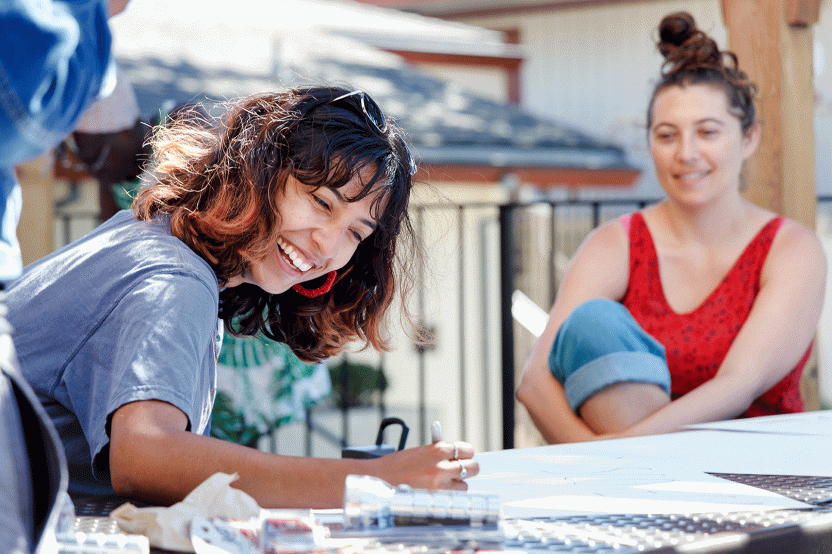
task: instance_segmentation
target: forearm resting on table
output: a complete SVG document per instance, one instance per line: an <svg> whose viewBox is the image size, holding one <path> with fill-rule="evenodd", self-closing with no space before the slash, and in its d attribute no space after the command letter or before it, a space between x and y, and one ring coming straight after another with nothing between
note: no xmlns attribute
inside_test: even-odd
<svg viewBox="0 0 832 554"><path fill-rule="evenodd" d="M344 480L349 473L369 473L373 467L370 460L341 460L304 458L275 455L221 440L185 431L187 420L181 411L165 402L145 401L122 406L113 416L110 446L110 473L113 486L117 494L153 503L170 504L181 500L203 481L215 473L220 472L240 475L233 485L251 495L261 507L338 507L342 505Z"/></svg>
<svg viewBox="0 0 832 554"><path fill-rule="evenodd" d="M349 474L372 475L395 485L406 484L414 488L467 490L467 484L460 476L463 469L469 477L479 472L472 445L464 442L449 443L442 441L407 449L374 459L322 459L277 455L186 431L187 419L183 412L170 404L160 401L139 401L122 406L113 413L110 442L110 473L113 486L117 494L159 504L171 504L181 500L207 478L218 472L239 475L233 486L249 494L262 508L333 508L343 506L344 481Z"/></svg>
<svg viewBox="0 0 832 554"><path fill-rule="evenodd" d="M183 431L167 431L154 437L143 436L141 441L132 440L117 448L114 442L111 451L111 473L113 485L117 494L150 502L167 505L180 501L208 477L218 472L239 474L239 479L231 485L251 495L261 507L306 508L341 507L343 500L343 485L347 474L359 472L362 460L327 460L274 455L232 443Z"/></svg>
<svg viewBox="0 0 832 554"><path fill-rule="evenodd" d="M625 431L616 435L621 437L659 434L678 431L685 425L732 419L743 413L751 404L756 397L755 389L749 386L747 380L740 375L722 375L718 375L681 397L675 400Z"/></svg>

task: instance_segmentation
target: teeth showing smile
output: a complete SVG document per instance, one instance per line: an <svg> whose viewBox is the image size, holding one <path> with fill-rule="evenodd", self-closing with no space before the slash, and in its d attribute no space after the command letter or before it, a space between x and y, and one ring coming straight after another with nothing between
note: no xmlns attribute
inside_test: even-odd
<svg viewBox="0 0 832 554"><path fill-rule="evenodd" d="M707 171L702 171L700 172L680 174L678 179L685 180L690 180L699 179L707 175Z"/></svg>
<svg viewBox="0 0 832 554"><path fill-rule="evenodd" d="M285 255L298 270L305 272L312 268L312 264L302 258L291 244L286 243L282 238L278 237L277 242L278 246Z"/></svg>

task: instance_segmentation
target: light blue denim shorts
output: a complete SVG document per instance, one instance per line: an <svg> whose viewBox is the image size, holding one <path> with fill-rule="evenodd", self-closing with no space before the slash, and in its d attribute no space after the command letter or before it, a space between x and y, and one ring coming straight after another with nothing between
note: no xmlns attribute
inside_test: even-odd
<svg viewBox="0 0 832 554"><path fill-rule="evenodd" d="M556 336L549 358L549 368L555 378L563 384L567 400L574 411L578 411L583 402L603 388L619 382L638 382L656 384L670 394L670 377L663 346L641 328L628 311L621 303L607 299L593 299L577 307L562 324Z"/></svg>

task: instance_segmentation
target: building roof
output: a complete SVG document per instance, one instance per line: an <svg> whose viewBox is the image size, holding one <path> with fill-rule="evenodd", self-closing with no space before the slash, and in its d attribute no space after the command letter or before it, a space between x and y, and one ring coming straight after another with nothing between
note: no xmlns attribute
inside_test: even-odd
<svg viewBox="0 0 832 554"><path fill-rule="evenodd" d="M527 112L518 107L480 97L451 83L422 73L399 56L381 49L380 42L417 43L416 37L427 37L423 44L433 49L444 32L451 37L457 51L487 55L517 55L517 51L497 53L495 31L355 3L320 0L287 0L263 3L258 0L235 0L233 11L225 1L211 9L211 0L133 0L124 13L113 20L116 58L135 88L142 113L149 116L166 102L200 101L210 104L224 99L275 88L322 82L364 89L406 130L421 168L432 168L430 178L476 179L492 181L512 172L539 184L576 184L623 185L632 183L638 174L621 147L598 139L581 130ZM262 13L253 19L246 5L281 6L280 23L270 24L274 14Z"/></svg>
<svg viewBox="0 0 832 554"><path fill-rule="evenodd" d="M556 9L567 9L599 3L599 0L356 0L362 3L401 10L410 13L443 18L459 18L494 15L524 13ZM606 3L623 2L632 2L637 0L602 0Z"/></svg>

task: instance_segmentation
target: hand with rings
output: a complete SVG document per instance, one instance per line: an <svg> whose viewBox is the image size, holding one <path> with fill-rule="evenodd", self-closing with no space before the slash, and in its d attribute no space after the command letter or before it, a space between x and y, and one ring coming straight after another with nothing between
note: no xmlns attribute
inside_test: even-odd
<svg viewBox="0 0 832 554"><path fill-rule="evenodd" d="M467 478L467 470L464 466L462 460L456 460L459 462L460 468L460 475L458 479L463 480Z"/></svg>
<svg viewBox="0 0 832 554"><path fill-rule="evenodd" d="M469 476L469 472L465 465L463 459L460 459L460 444L456 442L452 443L454 449L453 454L451 461L454 461L458 463L460 473L456 480L461 481L465 480ZM476 465L475 461L471 460L472 464ZM478 465L477 467L477 473L478 471ZM473 452L470 454L473 455Z"/></svg>
<svg viewBox="0 0 832 554"><path fill-rule="evenodd" d="M475 449L470 443L463 441L446 441L442 438L439 426L435 424L432 443L394 452L378 458L367 460L356 460L355 464L364 464L370 467L361 467L361 473L378 477L395 486L405 484L415 489L445 489L461 491L468 491L468 479L477 475L480 470L478 462L474 459ZM357 469L352 473L360 473Z"/></svg>

